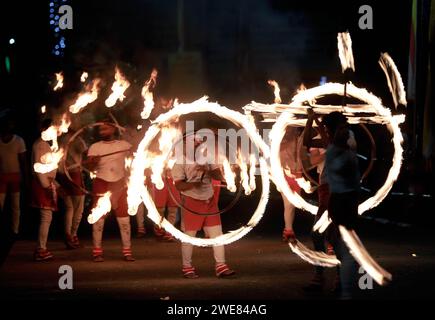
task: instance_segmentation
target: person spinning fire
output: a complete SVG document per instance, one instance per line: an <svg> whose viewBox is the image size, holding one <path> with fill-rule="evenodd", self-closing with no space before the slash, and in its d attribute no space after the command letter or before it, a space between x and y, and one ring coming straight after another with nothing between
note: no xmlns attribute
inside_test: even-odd
<svg viewBox="0 0 435 320"><path fill-rule="evenodd" d="M217 212L218 208L212 183L212 179L220 181L225 181L218 164L211 164L207 163L202 165L197 162L194 156L195 152L186 151L186 153L182 159L178 159L172 170L172 175L176 188L181 192L181 200L184 207L181 211L182 227L182 231L188 235L194 237L199 230L203 229L205 234L211 238L214 238L222 235L222 228L220 215L207 215L199 213L210 213ZM235 271L231 270L225 261L225 253L224 246L213 246L214 257L215 261L215 273L217 277L227 277L235 275ZM183 276L190 279L199 278L195 268L192 264L193 245L188 243L182 243L182 268ZM186 145L194 145L194 151L196 151L203 141L194 138L194 144L189 144L187 140L194 137L189 135L186 139Z"/></svg>
<svg viewBox="0 0 435 320"><path fill-rule="evenodd" d="M132 255L131 246L131 233L130 218L128 214L127 194L127 190L125 174L125 160L131 149L131 144L125 141L116 139L115 133L117 129L113 124L106 122L98 127L98 133L102 140L91 145L88 151L88 158L85 162L85 166L91 171L95 172L96 176L93 182L92 190L94 195L93 204L95 206L99 198L103 194L110 191L111 195L110 199L112 208L114 209L120 231L123 248L123 253L125 261L135 261ZM93 256L94 262L103 262L102 237L105 217L102 217L93 224Z"/></svg>

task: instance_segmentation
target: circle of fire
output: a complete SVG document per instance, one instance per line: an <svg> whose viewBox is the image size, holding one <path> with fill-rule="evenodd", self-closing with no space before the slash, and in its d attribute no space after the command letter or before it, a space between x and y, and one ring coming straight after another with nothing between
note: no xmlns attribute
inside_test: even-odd
<svg viewBox="0 0 435 320"><path fill-rule="evenodd" d="M176 238L183 242L198 246L208 246L225 245L231 243L240 239L252 230L262 218L269 196L269 191L270 185L268 168L266 160L269 156L270 152L269 148L257 132L256 126L245 115L222 106L217 103L212 103L207 100L207 96L188 104L180 104L169 111L161 115L153 122L152 126L148 129L139 145L136 153L131 165L131 171L128 188L129 215L135 215L139 204L143 201L148 211L148 217L155 223L170 233ZM197 112L210 112L220 117L228 120L246 129L248 136L252 140L262 153L259 159L260 169L262 180L262 191L259 203L251 218L246 225L236 230L230 231L215 238L205 239L189 236L177 229L163 217L161 217L144 183L145 179L144 173L147 159L146 151L153 140L160 131L160 126L173 120L183 115Z"/></svg>
<svg viewBox="0 0 435 320"><path fill-rule="evenodd" d="M399 125L403 120L403 116L393 116L388 108L383 106L381 100L366 90L357 87L350 83L347 86L347 94L364 102L373 107L377 116L372 118L373 121L381 124L385 124L393 136L394 153L391 166L386 180L380 189L371 197L359 205L358 212L361 215L366 211L378 205L385 198L399 174L402 162L402 155L403 149L401 144L403 140ZM294 124L298 122L291 112L287 111L281 114L274 125L270 133L271 138L271 172L274 182L290 202L298 208L309 212L316 216L318 207L307 202L298 194L290 189L285 179L284 174L279 155L280 145L287 126ZM329 83L324 85L299 92L292 100L292 104L298 105L316 98L331 94L342 95L343 93L344 85L337 83ZM313 229L323 232L329 224L326 210Z"/></svg>

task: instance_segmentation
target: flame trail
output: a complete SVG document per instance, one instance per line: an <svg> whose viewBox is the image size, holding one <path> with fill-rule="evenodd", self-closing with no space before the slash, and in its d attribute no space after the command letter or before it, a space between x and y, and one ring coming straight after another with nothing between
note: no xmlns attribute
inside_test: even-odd
<svg viewBox="0 0 435 320"><path fill-rule="evenodd" d="M84 83L88 77L88 73L87 72L83 72L80 79L81 82Z"/></svg>
<svg viewBox="0 0 435 320"><path fill-rule="evenodd" d="M110 108L114 106L118 100L121 102L123 101L125 97L124 94L125 90L130 86L129 82L121 72L117 66L115 69L115 77L114 75L115 80L111 88L112 92L105 102L106 107Z"/></svg>
<svg viewBox="0 0 435 320"><path fill-rule="evenodd" d="M141 94L144 99L144 107L142 112L141 113L141 118L144 119L148 119L154 107L153 93L150 90L156 85L157 77L158 73L156 69L153 69L151 73L150 77L146 82L142 90Z"/></svg>
<svg viewBox="0 0 435 320"><path fill-rule="evenodd" d="M402 78L393 60L388 53L382 53L378 62L380 66L384 72L386 77L388 86L394 102L396 109L398 105L401 104L405 106L407 105L406 94Z"/></svg>
<svg viewBox="0 0 435 320"><path fill-rule="evenodd" d="M256 165L257 161L256 160L256 156L253 154L250 155L250 159L249 180L249 185L251 190L254 191L256 188L256 182L255 178L256 170Z"/></svg>
<svg viewBox="0 0 435 320"><path fill-rule="evenodd" d="M280 104L282 101L280 95L280 89L278 83L274 80L268 80L268 84L274 87L274 95L275 97L274 102L278 104Z"/></svg>
<svg viewBox="0 0 435 320"><path fill-rule="evenodd" d="M96 206L91 210L91 214L89 214L88 219L88 223L93 224L98 221L98 220L109 212L110 212L111 208L111 203L110 196L111 198L111 193L112 192L108 191L103 196L98 198Z"/></svg>
<svg viewBox="0 0 435 320"><path fill-rule="evenodd" d="M46 112L46 106L45 105L41 106L41 110L40 108L41 114L45 114Z"/></svg>
<svg viewBox="0 0 435 320"><path fill-rule="evenodd" d="M392 275L381 267L376 262L370 255L365 248L357 235L353 230L351 231L340 225L339 228L340 233L344 241L348 247L352 255L355 259L366 271L379 285L384 285L392 280Z"/></svg>
<svg viewBox="0 0 435 320"><path fill-rule="evenodd" d="M63 81L64 79L63 72L58 72L60 73L55 73L56 78L56 82L57 80L55 87L54 85L53 91L57 91L57 90L62 88L63 86Z"/></svg>
<svg viewBox="0 0 435 320"><path fill-rule="evenodd" d="M352 41L349 32L344 32L342 33L338 33L337 37L338 45L339 57L341 64L343 73L348 69L355 71L354 60L352 49Z"/></svg>
<svg viewBox="0 0 435 320"><path fill-rule="evenodd" d="M92 86L88 85L86 91L79 94L75 102L70 106L69 107L69 111L74 114L78 113L79 112L85 107L89 104L93 102L98 98L99 86L100 81L101 80L97 79L92 82Z"/></svg>
<svg viewBox="0 0 435 320"><path fill-rule="evenodd" d="M49 152L45 154L41 157L41 162L38 162L34 164L34 171L38 173L47 173L52 171L58 168L58 164L64 155L64 151L62 148L55 152Z"/></svg>
<svg viewBox="0 0 435 320"><path fill-rule="evenodd" d="M223 161L223 163L224 177L227 185L227 189L231 192L235 192L237 189L236 185L235 184L235 175L231 168L231 166L227 158L226 157Z"/></svg>

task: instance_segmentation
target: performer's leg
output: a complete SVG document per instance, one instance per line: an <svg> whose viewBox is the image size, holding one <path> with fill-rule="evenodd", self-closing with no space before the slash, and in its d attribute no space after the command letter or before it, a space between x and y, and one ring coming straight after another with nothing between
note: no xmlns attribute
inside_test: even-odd
<svg viewBox="0 0 435 320"><path fill-rule="evenodd" d="M132 255L131 246L131 231L130 216L128 215L127 192L126 188L120 193L118 198L113 200L116 202L116 207L115 211L120 231L122 244L123 248L122 252L126 261L135 261Z"/></svg>
<svg viewBox="0 0 435 320"><path fill-rule="evenodd" d="M103 235L104 225L104 217L102 217L92 225L93 247L93 253L94 261L97 262L102 262L103 260L102 236Z"/></svg>
<svg viewBox="0 0 435 320"><path fill-rule="evenodd" d="M223 244L218 246L213 246L213 250L215 262L215 268L216 276L220 277L224 277L231 276L235 274L235 272L229 268L225 261L225 250ZM222 235L222 228L221 224L217 225L204 227L204 231L208 234L210 238L215 238Z"/></svg>
<svg viewBox="0 0 435 320"><path fill-rule="evenodd" d="M12 221L12 229L15 234L19 234L20 214L20 192L15 192L11 194L11 201Z"/></svg>
<svg viewBox="0 0 435 320"><path fill-rule="evenodd" d="M281 195L283 200L284 208L284 219L285 227L283 233L283 240L287 242L290 238L294 238L295 237L293 229L293 225L295 214L295 208L293 204L288 201L288 200L282 192Z"/></svg>
<svg viewBox="0 0 435 320"><path fill-rule="evenodd" d="M168 214L167 219L172 225L176 225L175 224L177 217L177 212L178 208L176 207L168 207Z"/></svg>
<svg viewBox="0 0 435 320"><path fill-rule="evenodd" d="M72 217L71 235L73 238L77 237L77 233L82 217L84 208L84 204L85 196L83 195L79 195L75 196L71 196L74 210L73 219Z"/></svg>
<svg viewBox="0 0 435 320"><path fill-rule="evenodd" d="M74 210L72 199L72 197L68 195L63 198L65 206L65 220L64 222L65 232L66 238L71 237L72 222L73 218Z"/></svg>
<svg viewBox="0 0 435 320"><path fill-rule="evenodd" d="M145 221L144 214L144 205L143 203L139 205L136 215L137 229L137 233L138 237L142 237L144 236L146 232L144 224L144 219Z"/></svg>
<svg viewBox="0 0 435 320"><path fill-rule="evenodd" d="M50 226L52 219L52 211L48 209L40 209L40 223L38 237L37 247L40 249L46 250L47 248L47 242L49 231Z"/></svg>

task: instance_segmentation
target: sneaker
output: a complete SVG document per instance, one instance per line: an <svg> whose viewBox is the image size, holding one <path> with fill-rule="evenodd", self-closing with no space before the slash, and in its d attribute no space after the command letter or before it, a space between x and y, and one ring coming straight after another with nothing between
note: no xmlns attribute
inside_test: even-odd
<svg viewBox="0 0 435 320"><path fill-rule="evenodd" d="M82 248L83 246L80 242L78 238L78 236L73 236L73 243L76 248Z"/></svg>
<svg viewBox="0 0 435 320"><path fill-rule="evenodd" d="M284 228L282 236L282 241L284 242L295 241L296 239L296 237L294 231L291 229Z"/></svg>
<svg viewBox="0 0 435 320"><path fill-rule="evenodd" d="M132 262L136 260L133 258L131 248L124 248L123 250L124 260L128 262Z"/></svg>
<svg viewBox="0 0 435 320"><path fill-rule="evenodd" d="M216 265L216 276L221 278L224 277L229 277L235 275L235 271L230 269L227 264L223 263Z"/></svg>
<svg viewBox="0 0 435 320"><path fill-rule="evenodd" d="M93 261L96 262L104 262L104 260L103 255L96 255L94 256L93 257Z"/></svg>
<svg viewBox="0 0 435 320"><path fill-rule="evenodd" d="M146 234L145 231L139 230L138 230L136 234L136 238L141 239L139 238L144 238Z"/></svg>
<svg viewBox="0 0 435 320"><path fill-rule="evenodd" d="M190 279L195 279L199 277L197 273L196 272L195 268L191 266L191 267L182 267L183 277Z"/></svg>
<svg viewBox="0 0 435 320"><path fill-rule="evenodd" d="M74 243L74 239L71 235L67 234L66 236L65 234L65 244L67 249L71 250L76 249L78 248L75 242Z"/></svg>
<svg viewBox="0 0 435 320"><path fill-rule="evenodd" d="M170 232L165 232L165 234L160 238L163 240L167 242L174 242L175 240L175 239L172 234L168 233Z"/></svg>
<svg viewBox="0 0 435 320"><path fill-rule="evenodd" d="M93 261L96 262L103 262L104 260L103 256L103 252L102 248L94 248L93 251Z"/></svg>
<svg viewBox="0 0 435 320"><path fill-rule="evenodd" d="M154 226L154 233L156 237L160 237L164 236L165 232L165 230L164 229L159 227L157 226L158 225Z"/></svg>
<svg viewBox="0 0 435 320"><path fill-rule="evenodd" d="M53 254L46 249L39 248L35 250L34 255L34 260L39 262L40 261L47 261L53 259Z"/></svg>

